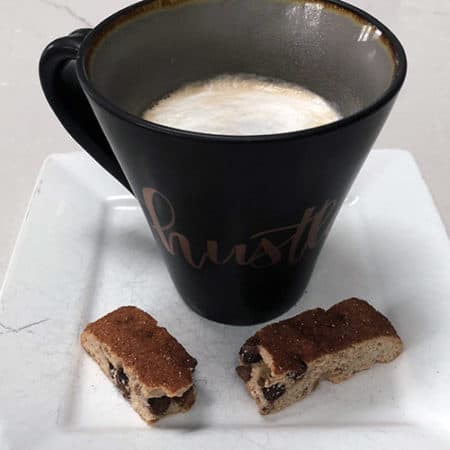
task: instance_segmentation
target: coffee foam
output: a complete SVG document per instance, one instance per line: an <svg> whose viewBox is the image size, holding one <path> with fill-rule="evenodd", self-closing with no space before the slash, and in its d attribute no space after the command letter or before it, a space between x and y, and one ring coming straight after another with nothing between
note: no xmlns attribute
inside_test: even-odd
<svg viewBox="0 0 450 450"><path fill-rule="evenodd" d="M263 135L303 130L326 124L338 120L341 116L328 102L318 95L298 85L278 80L267 79L259 76L237 74L239 75L224 75L205 81L187 84L162 99L143 114L143 118L149 121L179 129L212 134L231 135Z"/></svg>

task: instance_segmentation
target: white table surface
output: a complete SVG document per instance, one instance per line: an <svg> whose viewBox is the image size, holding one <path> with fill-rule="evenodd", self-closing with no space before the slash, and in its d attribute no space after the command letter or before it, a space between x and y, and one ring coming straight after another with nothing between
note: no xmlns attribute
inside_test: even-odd
<svg viewBox="0 0 450 450"><path fill-rule="evenodd" d="M46 102L40 88L38 77L38 62L42 49L52 40L78 28L96 25L99 21L113 12L131 3L129 0L0 0L0 230L0 284L3 278L39 169L48 153L78 151L78 146L59 124ZM395 32L405 46L409 59L409 73L406 84L388 122L376 143L376 147L409 149L416 159L425 178L448 230L450 226L450 85L450 0L429 0L425 2L417 0L354 0L353 3L375 15Z"/></svg>

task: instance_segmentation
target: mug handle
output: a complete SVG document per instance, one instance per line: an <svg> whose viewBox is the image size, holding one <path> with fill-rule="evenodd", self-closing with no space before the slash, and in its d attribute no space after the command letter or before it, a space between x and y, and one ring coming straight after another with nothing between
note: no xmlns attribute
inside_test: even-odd
<svg viewBox="0 0 450 450"><path fill-rule="evenodd" d="M76 62L81 44L86 36L92 31L88 27L74 31L68 36L57 39L48 45L43 52L39 64L39 74L42 88L48 102L63 126L76 141L107 171L132 193L131 188L106 138L80 85L76 72Z"/></svg>

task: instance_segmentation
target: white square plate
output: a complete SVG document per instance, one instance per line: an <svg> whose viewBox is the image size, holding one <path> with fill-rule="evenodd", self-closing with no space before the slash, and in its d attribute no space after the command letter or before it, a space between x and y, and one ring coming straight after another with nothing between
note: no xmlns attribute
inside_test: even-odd
<svg viewBox="0 0 450 450"><path fill-rule="evenodd" d="M430 195L410 154L402 151L373 151L356 181L324 247L305 296L284 318L315 306L326 307L351 295L368 299L391 319L405 343L405 352L391 364L378 366L336 386L324 381L311 396L278 414L261 418L234 372L239 346L258 327L233 327L210 322L189 311L177 294L164 267L157 248L135 199L82 153L50 156L40 174L3 287L0 308L0 450L69 449L115 450L126 449L282 449L291 448L324 449L450 448L450 274L449 241ZM190 413L167 418L152 427L145 425L80 347L78 337L86 323L126 303L139 306L156 316L199 361L196 377L198 400Z"/></svg>

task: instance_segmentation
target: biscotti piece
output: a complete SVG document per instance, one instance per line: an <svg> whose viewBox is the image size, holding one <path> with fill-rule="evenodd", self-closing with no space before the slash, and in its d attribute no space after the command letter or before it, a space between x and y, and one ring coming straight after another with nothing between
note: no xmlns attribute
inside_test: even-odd
<svg viewBox="0 0 450 450"><path fill-rule="evenodd" d="M189 410L195 401L195 394L192 377L197 361L187 353L183 346L164 328L158 326L155 318L135 307L128 306L119 308L87 326L81 335L81 344L86 351L99 365L104 372L120 390L143 420L150 424L167 415Z"/></svg>
<svg viewBox="0 0 450 450"><path fill-rule="evenodd" d="M235 369L243 380L250 394L255 400L262 415L278 411L303 398L314 390L321 380L328 380L334 383L338 383L347 379L357 372L370 368L377 362L390 362L402 352L402 342L388 319L363 300L353 298L338 303L326 311L320 308L309 310L287 320L266 326L246 341L240 350L240 366Z"/></svg>

